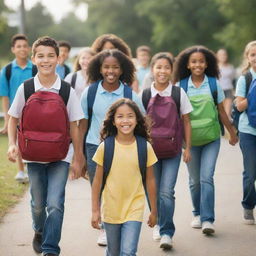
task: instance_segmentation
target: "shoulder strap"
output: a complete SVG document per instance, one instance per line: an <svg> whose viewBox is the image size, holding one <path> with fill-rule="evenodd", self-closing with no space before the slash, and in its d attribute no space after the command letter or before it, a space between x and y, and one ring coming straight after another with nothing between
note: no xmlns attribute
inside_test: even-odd
<svg viewBox="0 0 256 256"><path fill-rule="evenodd" d="M124 98L127 98L132 100L132 90L128 85L124 85Z"/></svg>
<svg viewBox="0 0 256 256"><path fill-rule="evenodd" d="M71 84L70 82L71 87L75 89L75 87L77 76L77 72L73 73L71 80Z"/></svg>
<svg viewBox="0 0 256 256"><path fill-rule="evenodd" d="M30 96L34 93L35 93L34 80L34 78L31 78L25 81L24 82L24 92L25 102L27 101Z"/></svg>
<svg viewBox="0 0 256 256"><path fill-rule="evenodd" d="M9 86L10 78L11 78L12 68L12 63L10 63L6 65L6 68L5 73L6 79L8 83L8 87Z"/></svg>
<svg viewBox="0 0 256 256"><path fill-rule="evenodd" d="M64 65L64 74L66 78L67 74L71 73L70 72L70 68L65 64Z"/></svg>
<svg viewBox="0 0 256 256"><path fill-rule="evenodd" d="M67 105L70 93L70 87L69 83L65 82L67 81L61 80L61 87L59 91L59 94L62 98L65 104L66 105Z"/></svg>
<svg viewBox="0 0 256 256"><path fill-rule="evenodd" d="M181 95L180 91L181 91L180 87L174 86L172 86L172 93L171 95L176 104L178 113L180 117L180 99Z"/></svg>
<svg viewBox="0 0 256 256"><path fill-rule="evenodd" d="M181 82L179 84L182 89L183 87L183 89L187 94L188 87L188 83L189 77L185 78L179 81Z"/></svg>
<svg viewBox="0 0 256 256"><path fill-rule="evenodd" d="M33 77L37 74L38 70L37 71L37 66L33 64L32 67L32 77Z"/></svg>
<svg viewBox="0 0 256 256"><path fill-rule="evenodd" d="M218 104L218 94L217 87L216 78L214 77L208 77L208 80L212 96L213 96L214 102L217 107Z"/></svg>
<svg viewBox="0 0 256 256"><path fill-rule="evenodd" d="M246 72L245 76L244 74L246 85L246 96L248 94L251 83L253 78L251 72L249 71L247 72Z"/></svg>
<svg viewBox="0 0 256 256"><path fill-rule="evenodd" d="M147 108L149 101L151 97L151 88L147 88L143 90L142 95L142 102L145 109L146 111L147 109Z"/></svg>

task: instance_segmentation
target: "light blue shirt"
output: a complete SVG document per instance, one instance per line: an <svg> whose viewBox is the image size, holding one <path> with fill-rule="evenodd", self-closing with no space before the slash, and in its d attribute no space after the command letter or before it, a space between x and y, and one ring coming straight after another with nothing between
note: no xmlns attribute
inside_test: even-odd
<svg viewBox="0 0 256 256"><path fill-rule="evenodd" d="M58 64L56 67L56 73L61 77L59 78L64 79L65 77L65 69L64 65L62 66Z"/></svg>
<svg viewBox="0 0 256 256"><path fill-rule="evenodd" d="M145 67L147 68L141 67L140 67L137 69L136 76L138 80L139 86L141 88L143 84L144 79L147 73L148 74L150 71L150 67Z"/></svg>
<svg viewBox="0 0 256 256"><path fill-rule="evenodd" d="M239 124L238 129L240 132L256 135L256 129L249 125L249 122L248 117L246 111L242 112L239 119ZM244 76L240 76L237 82L236 88L236 92L235 96L237 96L246 98L247 97L246 92L246 83L245 78ZM256 72L252 69L250 69L253 79L256 79Z"/></svg>
<svg viewBox="0 0 256 256"><path fill-rule="evenodd" d="M91 144L98 145L100 144L100 132L102 125L103 121L110 106L117 100L124 97L123 94L124 90L124 86L121 82L118 89L114 91L110 92L106 91L103 87L101 81L98 86L97 92L93 106L92 116L90 128L87 135L86 142ZM87 97L89 86L84 91L81 98L81 104L84 114L85 119L88 119L88 108ZM145 114L145 111L141 100L134 91L132 93L132 99L139 107L141 111Z"/></svg>
<svg viewBox="0 0 256 256"><path fill-rule="evenodd" d="M22 69L22 68L17 64L16 59L12 61L12 65L11 76L9 82L9 84L6 78L6 67L2 68L0 75L0 96L6 96L9 98L10 104L11 105L13 101L18 88L24 81L32 77L32 63L29 59L26 66L26 67Z"/></svg>

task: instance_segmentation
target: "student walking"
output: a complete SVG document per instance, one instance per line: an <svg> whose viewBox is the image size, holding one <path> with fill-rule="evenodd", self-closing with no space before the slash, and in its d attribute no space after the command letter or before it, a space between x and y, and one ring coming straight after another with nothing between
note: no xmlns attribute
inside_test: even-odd
<svg viewBox="0 0 256 256"><path fill-rule="evenodd" d="M15 161L20 150L23 159L27 160L28 172L30 185L31 201L31 208L33 223L33 228L35 232L33 240L33 249L38 253L43 253L44 256L55 256L60 254L59 240L60 242L64 211L65 193L65 187L68 176L70 163L73 157L72 170L72 178L79 178L84 164L83 146L80 137L79 129L77 125L77 121L83 118L82 110L74 90L67 83L63 81L56 75L55 70L58 60L59 49L57 43L54 39L47 37L42 37L35 41L32 47L32 59L38 69L38 74L32 79L28 80L18 88L17 93L8 113L10 117L8 129L9 141L8 157L10 161ZM18 133L19 148L15 145ZM72 145L70 142L70 136L72 140ZM74 157L72 153L74 147Z"/></svg>
<svg viewBox="0 0 256 256"><path fill-rule="evenodd" d="M88 80L92 84L85 89L81 98L81 103L86 121L83 134L87 134L85 141L85 153L87 161L87 170L91 184L92 184L96 169L96 165L92 158L95 153L97 148L100 143L100 131L105 115L112 103L123 97L132 99L136 103L143 112L144 110L141 101L138 97L135 92L133 92L129 86L133 81L135 68L130 58L118 50L114 49L115 50L105 50L99 53L90 61L87 72L88 74ZM106 237L103 229L97 243L100 245L106 245Z"/></svg>
<svg viewBox="0 0 256 256"><path fill-rule="evenodd" d="M154 167L154 173L156 178L157 192L158 222L153 231L153 240L160 240L160 248L167 249L171 249L173 245L172 240L175 230L175 226L173 222L173 218L175 206L174 190L178 174L182 150L183 130L184 127L184 139L185 143L183 159L186 163L191 160L190 152L191 142L190 144L191 130L189 114L192 110L192 106L184 90L171 84L171 77L173 69L173 62L168 53L161 52L153 56L151 63L151 69L154 80L150 88L144 90L142 94L142 98L144 106L153 123L151 130L151 135L153 142L153 147L157 156L158 160Z"/></svg>
<svg viewBox="0 0 256 256"><path fill-rule="evenodd" d="M218 116L227 129L230 135L229 143L234 146L238 140L235 131L230 122L223 107L224 94L217 80L219 74L216 57L212 51L202 46L193 46L182 51L178 56L175 65L174 80L186 91L193 106L193 110L190 115L192 131L191 142L191 154L192 160L187 163L189 174L189 184L194 210L193 209L194 218L191 224L192 228L202 228L203 234L211 234L215 232L215 228L213 224L215 219L214 208L214 177L215 167L220 147L220 125Z"/></svg>
<svg viewBox="0 0 256 256"><path fill-rule="evenodd" d="M17 34L12 37L11 42L11 52L15 55L15 59L1 70L0 81L0 96L2 96L2 106L4 113L4 126L0 132L4 134L7 134L7 129L9 117L7 113L13 101L17 91L18 87L26 80L34 76L37 72L36 68L28 58L30 48L28 43L28 39L25 35L21 34ZM15 178L17 181L23 183L28 181L28 178L24 165L20 156L19 155L17 160L18 166L18 172Z"/></svg>
<svg viewBox="0 0 256 256"><path fill-rule="evenodd" d="M143 188L143 184L147 190L151 208L148 224L152 228L156 222L156 193L155 180L153 172L153 165L157 160L153 150L149 142L148 128L144 118L137 105L129 99L120 99L111 106L104 121L101 137L103 141L99 146L93 158L97 165L96 172L92 187L92 227L100 229L99 225L103 220L107 236L107 243L106 256L112 256L127 255L134 256L136 255L145 204L145 193ZM103 189L102 198L102 207L100 211L100 200L101 188ZM108 159L108 155L112 155L112 158ZM107 161L110 169L106 168L107 164Z"/></svg>
<svg viewBox="0 0 256 256"><path fill-rule="evenodd" d="M244 212L244 223L250 225L255 224L254 212L253 214L256 203L255 180L256 182L256 160L255 156L256 152L256 124L255 120L256 108L256 92L255 88L256 84L256 41L250 41L246 46L244 52L244 62L245 66L243 71L243 75L238 78L236 89L236 104L237 108L241 113L239 119L238 132L239 130L240 146L243 157L243 165L244 169L243 174L243 194L242 205Z"/></svg>
<svg viewBox="0 0 256 256"><path fill-rule="evenodd" d="M70 50L71 50L71 46L69 42L65 41L60 41L58 42L59 48L59 58L58 63L56 67L56 73L61 77L59 78L64 79L71 71L68 65L66 64L65 63L69 56Z"/></svg>

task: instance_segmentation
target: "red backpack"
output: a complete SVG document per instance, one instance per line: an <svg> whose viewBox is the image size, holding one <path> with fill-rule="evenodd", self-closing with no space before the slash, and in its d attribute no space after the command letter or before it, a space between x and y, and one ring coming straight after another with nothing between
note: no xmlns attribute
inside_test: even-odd
<svg viewBox="0 0 256 256"><path fill-rule="evenodd" d="M70 133L69 120L66 107L69 98L70 90L70 85L64 81L61 81L61 86L59 94L51 92L41 91L35 92L34 79L32 78L24 82L25 105L23 109L19 127L18 128L18 143L22 158L26 160L40 162L55 162L64 159L67 155L70 143Z"/></svg>
<svg viewBox="0 0 256 256"><path fill-rule="evenodd" d="M171 97L162 97L158 94L154 97L151 98L151 88L146 89L143 91L142 98L143 104L145 108L153 123L151 129L152 145L158 159L162 159L175 157L176 155L180 153L182 149L183 131L182 121L181 120L179 111L180 107L180 88L173 85L172 89L172 93Z"/></svg>

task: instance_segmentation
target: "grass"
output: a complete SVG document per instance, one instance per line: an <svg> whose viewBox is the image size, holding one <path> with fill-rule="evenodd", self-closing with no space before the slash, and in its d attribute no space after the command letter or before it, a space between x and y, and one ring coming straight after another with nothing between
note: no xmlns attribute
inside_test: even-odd
<svg viewBox="0 0 256 256"><path fill-rule="evenodd" d="M20 184L14 179L15 174L16 176L17 168L17 164L12 163L8 161L6 153L7 152L8 144L8 139L6 135L0 135L0 218L1 218L7 213L10 208L16 204L27 189L28 185ZM4 126L3 125L3 119L1 119L0 122L0 127Z"/></svg>

